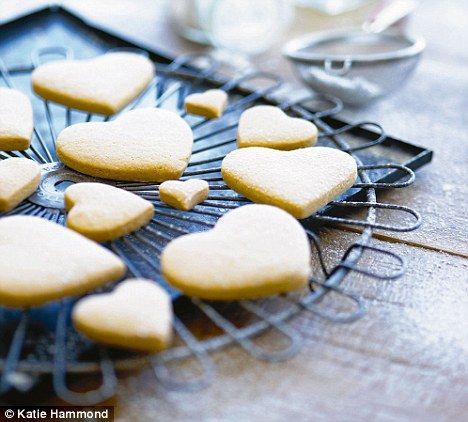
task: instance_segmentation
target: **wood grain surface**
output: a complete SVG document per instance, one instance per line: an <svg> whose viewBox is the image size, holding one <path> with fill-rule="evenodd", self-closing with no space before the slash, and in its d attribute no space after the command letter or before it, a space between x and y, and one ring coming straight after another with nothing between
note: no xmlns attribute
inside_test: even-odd
<svg viewBox="0 0 468 422"><path fill-rule="evenodd" d="M416 183L410 188L379 193L380 200L412 206L423 215L424 221L420 230L405 234L382 234L376 244L401 254L408 260L408 269L403 277L394 281L379 282L355 273L346 278L345 289L363 297L367 310L365 317L352 324L333 324L310 313L304 313L291 324L305 336L303 351L289 362L273 364L254 360L237 347L232 347L212 355L217 367L217 376L212 385L203 391L192 393L169 392L160 387L149 368L122 378L117 397L111 402L117 405L117 420L128 421L178 420L239 421L330 420L334 421L375 420L461 421L468 419L468 249L467 241L468 93L468 49L466 45L468 30L468 3L464 0L441 1L424 0L411 23L411 30L426 37L428 45L424 58L411 81L395 95L364 109L345 111L343 115L350 120L366 119L380 122L391 135L434 149L434 162L417 173ZM146 0L138 2L128 0L110 1L72 0L65 3L91 18L139 37L142 41L175 54L198 51L202 48L177 37L168 14L168 1ZM333 260L355 234L333 230L323 235L327 259ZM279 71L293 83L291 68L280 56L279 49L256 60L257 67ZM360 264L371 269L384 266L379 257L368 255ZM308 17L301 16L294 33L307 30ZM15 8L1 3L0 16L5 17ZM317 17L315 28L331 24L324 18ZM346 15L343 19L349 24L362 17ZM331 298L327 306L331 309L338 305ZM26 7L38 2L28 1Z"/></svg>

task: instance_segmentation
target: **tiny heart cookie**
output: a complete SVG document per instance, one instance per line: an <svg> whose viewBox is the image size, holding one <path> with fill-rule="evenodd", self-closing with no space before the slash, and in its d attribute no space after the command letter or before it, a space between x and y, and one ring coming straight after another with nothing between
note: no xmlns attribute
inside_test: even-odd
<svg viewBox="0 0 468 422"><path fill-rule="evenodd" d="M32 72L32 85L35 92L45 99L73 108L89 112L110 115L120 110L140 94L153 78L155 73L154 64L147 58L142 55L128 52L116 52L102 55L95 58L84 60L62 60L50 62L39 66Z"/></svg>
<svg viewBox="0 0 468 422"><path fill-rule="evenodd" d="M89 238L99 242L109 241L123 236L137 230L148 223L154 217L154 207L150 202L130 192L109 185L98 183L78 183L67 188L64 196L66 208L68 212L67 219L67 226Z"/></svg>
<svg viewBox="0 0 468 422"><path fill-rule="evenodd" d="M56 143L57 153L60 160L69 167L83 173L93 176L107 179L150 182L160 182L171 179L178 179L184 171L190 158L193 141L193 134L191 128L182 118L172 111L153 108L143 108L125 113L113 122L91 122L72 125L62 131L59 135Z"/></svg>
<svg viewBox="0 0 468 422"><path fill-rule="evenodd" d="M318 131L314 124L304 119L290 117L279 108L274 106L260 105L248 109L242 113L239 121L237 137L237 144L239 148L256 146L261 147L265 147L283 150L290 150L312 146L316 144Z"/></svg>
<svg viewBox="0 0 468 422"><path fill-rule="evenodd" d="M211 231L182 236L170 242L163 252L161 258L161 269L163 274L170 283L188 295L210 300L233 300L258 298L283 293L302 288L307 284L311 269L310 264L310 247L307 236L302 227L294 218L280 209L272 206L252 204L241 207L225 214Z"/></svg>
<svg viewBox="0 0 468 422"><path fill-rule="evenodd" d="M41 218L29 216L13 216L0 218L0 304L11 307L30 307L68 296L81 294L122 277L126 269L122 261L107 249L64 227Z"/></svg>
<svg viewBox="0 0 468 422"><path fill-rule="evenodd" d="M171 299L165 291L153 281L142 279L130 279L120 283L113 292L109 293L89 296L80 300L73 309L72 316L75 327L86 336L94 341L108 345L146 352L156 352L168 347L172 338L172 327L173 315Z"/></svg>
<svg viewBox="0 0 468 422"><path fill-rule="evenodd" d="M7 88L0 88L0 150L4 151L25 150L30 146L33 129L33 113L31 103L28 97L24 94L16 90Z"/></svg>
<svg viewBox="0 0 468 422"><path fill-rule="evenodd" d="M209 192L209 184L204 180L194 179L183 181L167 181L161 184L159 188L159 193L161 201L175 208L187 211L192 209L193 207L207 199Z"/></svg>
<svg viewBox="0 0 468 422"><path fill-rule="evenodd" d="M35 192L40 182L41 174L39 165L30 159L22 158L10 158L0 161L0 212L9 211Z"/></svg>
<svg viewBox="0 0 468 422"><path fill-rule="evenodd" d="M229 187L255 202L275 205L287 211L297 218L306 218L352 186L357 176L357 166L355 161L349 154L333 148L321 147L306 148L293 151L279 151L267 148L252 147L233 151L224 158L221 169L223 178Z"/></svg>
<svg viewBox="0 0 468 422"><path fill-rule="evenodd" d="M188 95L185 99L185 109L188 113L203 116L209 118L217 118L222 115L228 104L228 96L225 91L218 89L211 89L201 93L196 93Z"/></svg>

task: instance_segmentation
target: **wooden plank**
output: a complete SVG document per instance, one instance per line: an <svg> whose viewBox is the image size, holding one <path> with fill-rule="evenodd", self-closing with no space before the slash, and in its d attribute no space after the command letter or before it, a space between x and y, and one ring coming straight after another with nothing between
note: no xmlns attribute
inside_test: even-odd
<svg viewBox="0 0 468 422"><path fill-rule="evenodd" d="M467 175L468 161L468 138L466 134L466 119L462 111L468 107L468 97L461 87L468 87L468 77L463 66L448 67L427 57L422 63L411 83L401 92L387 100L359 112L345 112L345 117L352 119L368 119L378 121L392 135L414 142L434 150L434 159L430 165L417 172L416 182L408 188L380 192L378 198L383 202L395 203L411 206L420 212L423 218L423 224L419 230L409 233L393 233L390 237L413 242L421 245L462 254L468 254L468 245L466 236L468 207L467 203L468 191ZM389 224L394 218L394 214L382 215L382 222ZM421 101L428 92L435 101Z"/></svg>
<svg viewBox="0 0 468 422"><path fill-rule="evenodd" d="M254 360L237 348L231 348L214 355L219 370L214 384L206 390L194 393L168 392L159 387L149 369L122 382L117 403L121 415L138 415L137 421L150 418L178 420L285 420L292 417L311 420L462 420L468 413L468 333L466 324L468 305L467 261L423 249L378 242L379 246L389 247L411 258L406 276L393 282L378 282L359 275L353 275L346 284L348 290L364 295L369 314L351 326L330 323L310 314L303 314L292 325L306 337L306 345L298 356L287 362L271 364ZM331 234L326 240L326 250L344 247L344 241L337 245ZM373 267L380 265L377 259L368 257L365 263Z"/></svg>

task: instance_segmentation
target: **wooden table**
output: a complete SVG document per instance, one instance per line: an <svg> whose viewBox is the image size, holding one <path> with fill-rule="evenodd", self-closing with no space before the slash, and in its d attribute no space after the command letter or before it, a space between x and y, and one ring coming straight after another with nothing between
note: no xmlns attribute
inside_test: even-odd
<svg viewBox="0 0 468 422"><path fill-rule="evenodd" d="M424 223L418 231L404 234L377 234L377 244L403 255L408 261L408 269L404 277L392 282L379 282L354 273L346 279L346 289L363 297L368 311L365 317L350 325L333 324L307 313L294 320L293 325L306 339L302 352L290 361L276 364L261 362L249 357L236 346L212 355L217 367L217 376L210 388L194 393L169 392L159 387L149 368L123 379L116 400L118 420L288 420L461 420L468 418L468 249L467 245L468 89L468 50L465 45L468 29L468 3L463 0L445 2L425 0L415 16L411 28L426 37L428 45L424 58L411 82L396 94L365 109L345 111L343 116L352 121L363 119L378 121L393 135L435 150L434 162L417 173L417 182L410 188L379 194L379 200L413 206L424 216ZM141 2L74 0L65 2L88 16L139 37L142 41L175 54L202 50L199 46L184 41L175 35L167 13L167 1L146 0ZM257 59L257 66L278 71L291 78L290 68L277 52ZM348 244L353 233L330 231L323 238L326 249L336 250ZM374 256L363 258L362 265L372 268L379 264Z"/></svg>

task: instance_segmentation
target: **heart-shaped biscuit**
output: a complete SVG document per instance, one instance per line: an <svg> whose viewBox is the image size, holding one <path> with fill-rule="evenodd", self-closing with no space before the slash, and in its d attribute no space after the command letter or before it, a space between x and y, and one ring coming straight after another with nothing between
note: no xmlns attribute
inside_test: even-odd
<svg viewBox="0 0 468 422"><path fill-rule="evenodd" d="M0 87L0 150L4 151L25 150L30 146L33 129L33 113L31 103L28 97L24 94L16 90L7 88Z"/></svg>
<svg viewBox="0 0 468 422"><path fill-rule="evenodd" d="M168 294L153 281L142 279L129 279L119 284L115 290L110 293L88 296L80 300L73 309L72 316L75 327L86 336L94 341L108 345L146 352L155 352L167 348L171 342L173 314L171 300Z"/></svg>
<svg viewBox="0 0 468 422"><path fill-rule="evenodd" d="M211 231L184 235L170 242L163 252L161 258L161 270L168 281L187 295L212 300L233 300L258 298L283 293L302 288L307 284L310 273L310 247L307 236L302 227L295 219L281 209L272 206L252 204L228 212L220 219Z"/></svg>
<svg viewBox="0 0 468 422"><path fill-rule="evenodd" d="M122 277L125 272L125 266L121 260L107 249L62 226L38 217L26 216L14 216L0 218L0 304L13 307L28 307L69 296L81 294Z"/></svg>
<svg viewBox="0 0 468 422"><path fill-rule="evenodd" d="M147 58L140 54L125 52L114 52L105 54L91 59L83 60L62 60L50 62L39 66L32 72L32 85L35 92L43 98L72 108L94 113L109 115L113 114L120 110L140 94L153 78L155 73L154 64Z"/></svg>
<svg viewBox="0 0 468 422"><path fill-rule="evenodd" d="M207 199L209 192L209 185L205 180L195 179L190 179L185 181L167 181L162 183L159 188L159 193L161 201L175 208L188 211L192 209L193 207Z"/></svg>
<svg viewBox="0 0 468 422"><path fill-rule="evenodd" d="M39 165L33 161L25 158L10 158L0 161L0 212L9 211L28 197L36 190L40 182L41 173Z"/></svg>
<svg viewBox="0 0 468 422"><path fill-rule="evenodd" d="M109 241L123 236L137 230L148 223L154 215L154 207L150 202L130 192L109 185L98 183L78 183L67 188L64 196L66 208L68 212L67 219L67 226L89 238L99 242Z"/></svg>
<svg viewBox="0 0 468 422"><path fill-rule="evenodd" d="M178 179L184 171L190 158L193 141L193 134L188 124L174 112L166 110L153 108L142 108L125 113L113 122L94 122L75 124L63 130L59 135L56 143L57 153L61 161L69 167L89 175L107 179L150 182L160 182L171 179Z"/></svg>
<svg viewBox="0 0 468 422"><path fill-rule="evenodd" d="M352 186L357 176L357 166L355 161L349 154L333 148L321 147L305 148L292 151L279 151L267 148L253 147L231 151L224 159L221 168L224 181L234 190L255 202L275 205L287 211L297 218L306 218Z"/></svg>
<svg viewBox="0 0 468 422"><path fill-rule="evenodd" d="M291 150L299 148L309 147L316 144L318 132L316 126L312 123L304 119L290 117L279 108L274 106L264 105L260 105L248 109L242 113L239 121L237 137L237 144L239 148L256 146L261 147L265 147L283 150Z"/></svg>
<svg viewBox="0 0 468 422"><path fill-rule="evenodd" d="M196 93L188 95L185 99L185 109L188 113L203 116L209 118L218 118L222 115L228 104L228 95L224 90L216 89L211 89L201 93Z"/></svg>

